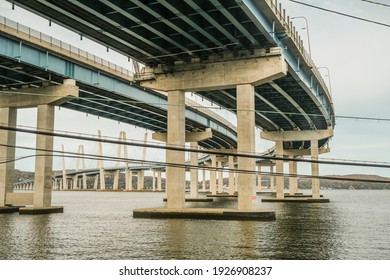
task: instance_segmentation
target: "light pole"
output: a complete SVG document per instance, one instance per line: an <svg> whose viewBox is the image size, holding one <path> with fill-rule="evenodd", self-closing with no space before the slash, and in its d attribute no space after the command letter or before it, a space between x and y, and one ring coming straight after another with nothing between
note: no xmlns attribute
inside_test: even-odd
<svg viewBox="0 0 390 280"><path fill-rule="evenodd" d="M292 17L291 20L297 19L301 18L299 19L304 19L306 24L306 29L305 27L307 34L308 48L310 57L311 59L311 53L310 38L309 34L308 19L307 21L306 17L302 16L298 16L296 17Z"/></svg>
<svg viewBox="0 0 390 280"><path fill-rule="evenodd" d="M332 95L332 89L331 85L330 72L328 67L317 67L318 71L320 69L325 69L327 72L328 82L329 86L329 90L331 97Z"/></svg>

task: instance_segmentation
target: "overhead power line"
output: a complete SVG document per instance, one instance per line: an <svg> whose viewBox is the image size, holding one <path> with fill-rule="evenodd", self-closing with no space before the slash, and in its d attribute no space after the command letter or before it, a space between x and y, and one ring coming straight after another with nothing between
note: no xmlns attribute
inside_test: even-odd
<svg viewBox="0 0 390 280"><path fill-rule="evenodd" d="M317 9L332 13L347 17L353 18L354 19L371 23L387 27L390 27L390 25L388 24L383 23L367 19L351 15L343 13L337 11L324 8L306 3L301 2L293 0L289 0L289 1L306 6Z"/></svg>
<svg viewBox="0 0 390 280"><path fill-rule="evenodd" d="M205 106L200 104L198 105L185 105L186 107L191 108L197 110L201 109L205 109L219 111L223 109L231 112L248 111L248 112L253 111L260 114L278 114L282 113L288 116L298 116L296 115L302 116L302 113L298 112L286 112L282 111L278 112L277 111L257 110L256 109L252 110L244 109L246 110L239 109L232 107L225 107ZM357 116L336 115L333 117L340 119L351 119L358 120L377 121L390 122L390 118L369 117ZM161 103L156 103L140 101L128 100L115 99L114 101L124 103L130 106L141 105L161 106ZM90 98L92 97L79 97L74 99L85 101L97 101L95 102L105 101L106 99L98 97ZM34 94L22 92L14 91L7 91L5 90L1 92L6 92L8 93L25 95L34 96ZM312 114L308 113L307 116L312 117L321 117L321 114ZM183 106L181 105L169 104L169 106Z"/></svg>
<svg viewBox="0 0 390 280"><path fill-rule="evenodd" d="M351 159L329 158L324 158L325 160L337 162L337 161L344 162L357 163L378 164L386 164L390 165L390 162L371 161L363 160ZM66 130L55 130L54 132L74 135L85 136L95 138L96 134L77 132L73 132ZM158 145L162 147L165 147L165 143L162 143L159 141L148 140L147 143L152 144ZM110 139L114 141L118 141L118 137L110 136L106 135L102 135L103 140L104 139ZM18 125L19 128L22 128L31 130L35 130L36 126ZM144 140L132 139L127 139L127 141L131 141L131 143L141 143L139 144L145 143ZM208 150L198 150L198 152L203 153L208 153ZM0 126L1 125L7 126L7 124L3 123L0 122ZM94 141L98 143L98 140ZM0 157L1 160L3 158L1 157ZM355 117L351 117L349 118L353 118ZM255 155L258 156L258 154Z"/></svg>
<svg viewBox="0 0 390 280"><path fill-rule="evenodd" d="M142 166L145 166L145 164L150 164L151 166L162 167L172 167L190 169L205 169L211 171L221 171L227 172L231 170L230 168L217 167L192 165L188 164L179 164L164 162L145 160L141 160L128 158L108 156L99 156L91 154L87 154L81 155L79 153L71 152L64 152L56 150L39 149L30 147L17 146L7 146L9 147L38 151L37 155L32 156L32 155L17 159L19 160L36 156L47 156L44 154L39 154L39 152L45 153L49 152L53 152L53 157L60 157L64 156L67 158L81 158L93 160L101 160L119 162L138 163ZM249 174L256 174L276 176L282 176L286 178L292 177L296 178L307 179L319 179L337 181L361 182L372 183L382 183L389 184L390 181L386 180L371 179L359 178L328 176L318 176L298 174L292 174L273 172L257 171L236 168L232 170L236 173ZM7 160L9 161L0 162L0 164L12 161L17 161L15 160ZM6 146L8 145L0 145L1 146Z"/></svg>
<svg viewBox="0 0 390 280"><path fill-rule="evenodd" d="M252 153L252 154L236 152L230 152L214 150L209 150L189 149L182 146L164 146L152 144L147 144L128 142L117 140L100 139L96 138L77 135L58 133L52 131L48 131L32 130L5 126L0 124L0 130L6 130L25 133L43 135L48 136L65 138L104 143L116 144L140 147L145 147L154 149L179 151L188 152L205 153L217 155L222 156L231 156L245 158L251 158L267 160L275 160L292 161L310 163L315 163L332 165L355 166L367 167L384 168L390 168L390 163L373 163L351 162L338 161L316 160L309 159L291 158L278 157L266 156Z"/></svg>
<svg viewBox="0 0 390 280"><path fill-rule="evenodd" d="M373 1L365 0L361 0L364 2L373 3L371 4L381 5L386 7L390 7L390 5L388 4L381 3Z"/></svg>

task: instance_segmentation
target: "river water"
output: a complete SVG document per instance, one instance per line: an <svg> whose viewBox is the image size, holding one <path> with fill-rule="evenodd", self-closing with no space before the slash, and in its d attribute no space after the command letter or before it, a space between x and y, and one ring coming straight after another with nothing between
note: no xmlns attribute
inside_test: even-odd
<svg viewBox="0 0 390 280"><path fill-rule="evenodd" d="M132 219L132 209L150 207L164 207L163 193L117 192L53 192L53 205L64 205L64 213L34 216L14 214L0 214L0 259L48 259L74 259L78 260L95 259L108 259L112 260L133 259L201 259L205 260L218 259L297 259L301 260L334 259L390 260L390 191L372 190L326 190L321 193L332 201L325 204L306 204L258 203L259 208L276 211L276 220L264 222L251 221L180 220L136 219ZM213 203L188 203L187 207L236 207L236 201L231 199L221 199Z"/></svg>

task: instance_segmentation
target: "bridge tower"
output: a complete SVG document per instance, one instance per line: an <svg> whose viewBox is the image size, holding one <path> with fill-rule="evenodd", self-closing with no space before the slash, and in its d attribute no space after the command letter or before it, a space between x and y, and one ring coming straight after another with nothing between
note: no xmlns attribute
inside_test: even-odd
<svg viewBox="0 0 390 280"><path fill-rule="evenodd" d="M118 170L115 171L114 176L114 183L113 188L114 190L118 190L119 185L119 168L121 167L121 164L124 164L125 172L125 181L126 189L129 189L129 184L131 184L132 174L128 164L128 151L126 143L127 139L126 132L122 131L121 131L119 135L119 142L122 142L122 144L118 144L117 156L118 160L117 161L116 166ZM123 157L124 161L120 160L122 152L123 149Z"/></svg>
<svg viewBox="0 0 390 280"><path fill-rule="evenodd" d="M7 205L18 204L32 205L32 207L21 208L20 214L29 214L59 212L63 212L63 207L54 207L51 205L52 183L53 142L54 120L54 106L59 105L78 96L78 88L74 80L66 79L62 85L54 85L44 84L38 88L24 88L18 89L18 93L10 93L10 90L5 93L0 95L0 111L1 119L5 122L2 126L0 138L0 153L5 156L10 160L9 164L0 165L0 207ZM35 185L33 194L25 193L13 193L14 166L12 162L15 158L17 111L20 108L37 108L36 156L35 165ZM19 95L23 92L23 98Z"/></svg>
<svg viewBox="0 0 390 280"><path fill-rule="evenodd" d="M75 171L78 172L80 169L80 159L81 161L81 170L85 170L86 168L86 166L84 154L84 145L79 145L77 155L78 153L78 156L76 160L76 164ZM85 172L83 172L82 177L82 185L79 186L79 175L77 174L73 177L73 184L72 189L87 189L87 176Z"/></svg>
<svg viewBox="0 0 390 280"><path fill-rule="evenodd" d="M144 189L144 170L139 170L137 176L137 190L141 190ZM146 158L147 152L147 146L146 148L148 134L147 131L144 135L144 139L143 141L145 146L143 147L142 152L142 159L141 157L142 162L141 165L145 165Z"/></svg>

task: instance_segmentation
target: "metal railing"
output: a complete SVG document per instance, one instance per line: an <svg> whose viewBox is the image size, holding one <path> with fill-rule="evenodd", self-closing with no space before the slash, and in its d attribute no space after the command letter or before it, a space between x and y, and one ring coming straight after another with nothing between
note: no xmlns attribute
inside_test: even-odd
<svg viewBox="0 0 390 280"><path fill-rule="evenodd" d="M31 43L37 42L41 43L45 43L53 49L51 50L67 55L72 55L84 60L90 63L105 67L116 73L132 78L134 75L133 71L106 60L86 51L69 44L45 34L29 27L4 17L0 15L0 30L8 34L12 31L20 36L27 37Z"/></svg>
<svg viewBox="0 0 390 280"><path fill-rule="evenodd" d="M277 0L264 0L271 9L276 16L282 26L284 26L286 34L290 37L305 62L312 71L314 75L323 89L331 104L332 102L332 97L328 88L311 57L309 53L304 49L303 41L299 35L299 34L295 27L290 20L290 17L286 15L285 11Z"/></svg>

